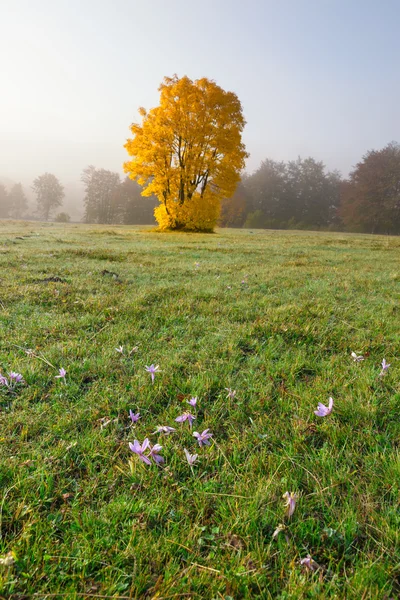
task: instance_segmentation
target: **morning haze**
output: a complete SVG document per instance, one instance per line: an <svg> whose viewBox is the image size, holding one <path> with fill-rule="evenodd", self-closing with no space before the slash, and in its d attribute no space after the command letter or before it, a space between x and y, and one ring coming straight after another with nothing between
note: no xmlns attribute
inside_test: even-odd
<svg viewBox="0 0 400 600"><path fill-rule="evenodd" d="M34 178L46 172L54 173L66 188L65 206L75 218L82 209L81 172L89 165L122 173L122 164L127 158L123 145L129 134L129 124L138 118L137 107L154 107L158 102L158 87L165 75L187 75L193 79L208 77L224 88L235 92L242 103L247 125L244 131L244 140L248 152L247 171L252 172L264 159L287 160L311 156L325 163L329 170L339 169L345 177L367 150L380 147L400 137L400 84L397 72L400 44L397 27L400 10L397 2L331 1L237 1L207 0L201 3L177 0L167 3L162 0L138 1L36 1L23 0L17 3L4 3L0 11L2 26L0 53L3 59L0 122L0 177L4 183L22 182L28 195Z"/></svg>

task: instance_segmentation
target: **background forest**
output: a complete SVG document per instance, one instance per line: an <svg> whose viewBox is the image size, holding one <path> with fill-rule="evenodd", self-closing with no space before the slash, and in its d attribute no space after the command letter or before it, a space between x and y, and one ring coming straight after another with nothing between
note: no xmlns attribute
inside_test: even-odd
<svg viewBox="0 0 400 600"><path fill-rule="evenodd" d="M367 152L345 180L338 171L328 171L322 162L310 157L284 162L278 162L271 159L265 159L252 175L244 174L232 198L222 201L219 227L323 230L394 234L400 234L400 145L393 141L382 149ZM122 179L119 173L90 166L83 170L82 187L70 186L65 189L55 176L47 173L35 179L32 188L24 190L21 184L0 178L0 218L52 220L67 222L71 219L88 223L119 224L155 224L154 211L159 203L156 197L142 197L140 185L128 178Z"/></svg>

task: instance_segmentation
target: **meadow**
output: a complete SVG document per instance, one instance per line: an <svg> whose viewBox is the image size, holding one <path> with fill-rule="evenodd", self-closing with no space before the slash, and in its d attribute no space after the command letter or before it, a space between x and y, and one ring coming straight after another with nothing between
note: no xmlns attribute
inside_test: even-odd
<svg viewBox="0 0 400 600"><path fill-rule="evenodd" d="M157 233L144 228L4 222L0 222L0 374L20 373L25 380L11 389L0 385L0 598L5 598L238 599L395 599L400 595L399 324L400 238L332 233L220 230L215 234ZM164 462L148 464L128 446L136 439L141 445L147 437L152 445L159 443ZM314 414L319 402L327 405L330 396L334 401L332 413L322 418ZM200 446L192 432L211 432L210 444ZM192 425L175 419L189 411L196 417ZM287 491L293 499L289 518L284 496ZM154 433L161 425L175 428L170 434ZM159 365L153 381L145 366ZM183 449L199 457L190 465ZM382 373L382 359L391 365ZM129 410L141 417L131 421ZM352 351L365 359L354 361ZM187 402L196 396L195 407Z"/></svg>

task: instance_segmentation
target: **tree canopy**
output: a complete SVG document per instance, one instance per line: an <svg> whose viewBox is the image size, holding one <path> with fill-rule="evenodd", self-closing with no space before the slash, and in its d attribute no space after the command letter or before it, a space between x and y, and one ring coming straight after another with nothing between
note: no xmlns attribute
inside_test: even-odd
<svg viewBox="0 0 400 600"><path fill-rule="evenodd" d="M300 157L296 160L287 162L278 162L267 158L252 175L245 178L244 183L247 200L247 205L245 226L249 227L296 228L326 228L337 225L337 214L340 198L340 176L338 172L326 172L324 164L310 157L304 159Z"/></svg>
<svg viewBox="0 0 400 600"><path fill-rule="evenodd" d="M49 173L45 173L34 180L32 188L36 195L37 199L37 211L41 217L42 217L47 221L49 218L51 213L56 207L61 206L64 196L64 189L55 175Z"/></svg>
<svg viewBox="0 0 400 600"><path fill-rule="evenodd" d="M154 212L161 229L212 230L218 219L221 199L232 196L239 181L247 154L241 137L245 122L240 101L233 92L226 92L214 82L205 78L194 81L185 76L181 78L175 77L165 79L160 88L160 105L147 112L143 107L139 110L142 120L142 124L132 124L131 129L134 138L128 140L125 147L132 160L123 164L126 172L143 187L143 196L156 195L161 204Z"/></svg>
<svg viewBox="0 0 400 600"><path fill-rule="evenodd" d="M350 175L349 179L343 183L340 215L346 227L351 230L374 233L400 233L400 144L392 142L379 151L372 150L366 153Z"/></svg>
<svg viewBox="0 0 400 600"><path fill-rule="evenodd" d="M16 183L12 188L9 194L10 206L9 213L10 217L17 219L21 219L28 206L28 202L21 183Z"/></svg>
<svg viewBox="0 0 400 600"><path fill-rule="evenodd" d="M121 209L119 204L118 189L120 182L120 177L118 173L103 169L97 169L91 165L83 171L81 179L85 186L85 195L84 199L85 209L85 213L84 218L86 222L97 223L116 223L120 222L120 215Z"/></svg>

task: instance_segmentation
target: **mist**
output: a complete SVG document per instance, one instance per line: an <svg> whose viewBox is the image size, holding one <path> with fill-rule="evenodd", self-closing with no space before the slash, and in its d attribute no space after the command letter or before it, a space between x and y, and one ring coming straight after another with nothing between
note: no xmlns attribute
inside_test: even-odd
<svg viewBox="0 0 400 600"><path fill-rule="evenodd" d="M70 212L73 219L81 219L83 188L80 180L83 169L90 165L123 174L122 164L127 158L123 145L129 135L129 125L138 118L137 109L142 106L149 108L158 104L158 87L165 75L187 75L194 79L204 76L213 79L225 89L234 91L241 100L247 122L244 139L248 152L247 171L252 173L265 158L282 161L311 156L346 176L366 152L400 138L400 84L396 67L400 52L400 42L397 32L400 9L397 2L331 2L287 0L280 2L249 0L244 11L242 2L206 0L201 6L206 27L198 27L198 5L179 0L166 4L161 0L152 0L144 4L125 0L93 2L39 0L34 3L24 0L18 3L4 3L0 11L1 22L2 90L0 101L0 181L21 182L31 204L33 179L46 172L53 173L65 188L64 209Z"/></svg>

